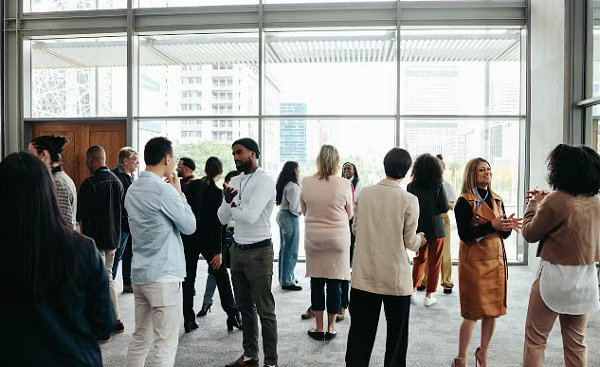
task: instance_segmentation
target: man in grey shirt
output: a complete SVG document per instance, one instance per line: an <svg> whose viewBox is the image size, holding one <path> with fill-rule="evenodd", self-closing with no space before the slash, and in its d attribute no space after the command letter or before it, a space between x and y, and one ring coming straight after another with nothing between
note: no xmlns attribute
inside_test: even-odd
<svg viewBox="0 0 600 367"><path fill-rule="evenodd" d="M275 302L271 289L274 253L271 238L270 218L275 204L275 183L269 175L258 167L257 160L260 154L258 144L250 138L244 138L236 141L231 145L237 170L243 173L232 178L224 193L224 199L217 213L222 224L227 224L232 217L235 221L234 244L230 250L232 282L236 301L242 316L243 344L244 354L235 361L227 365L227 367L258 367L258 314L261 320L265 367L273 367L277 365L277 324L275 310Z"/></svg>
<svg viewBox="0 0 600 367"><path fill-rule="evenodd" d="M181 189L179 179L174 171L177 160L174 155L172 143L164 137L156 137L147 142L144 151L146 169L130 187L125 199L125 208L128 214L130 229L133 240L132 245L133 257L131 273L135 300L135 329L129 347L127 358L127 367L143 367L149 347L149 343L152 339L153 366L168 367L173 366L178 345L178 340L182 311L182 296L181 283L186 275L184 251L180 233L191 234L196 230L196 219ZM153 337L147 335L153 332Z"/></svg>

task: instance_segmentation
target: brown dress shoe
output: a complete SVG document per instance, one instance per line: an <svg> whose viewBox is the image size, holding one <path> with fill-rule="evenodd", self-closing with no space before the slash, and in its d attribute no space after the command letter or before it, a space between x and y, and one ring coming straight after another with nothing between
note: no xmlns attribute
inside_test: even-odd
<svg viewBox="0 0 600 367"><path fill-rule="evenodd" d="M306 312L301 315L301 319L305 320L308 319L313 318L315 316L313 310L312 312L312 307L309 307Z"/></svg>
<svg viewBox="0 0 600 367"><path fill-rule="evenodd" d="M345 308L341 308L339 313L336 316L336 321L343 321L345 318L346 309Z"/></svg>
<svg viewBox="0 0 600 367"><path fill-rule="evenodd" d="M242 354L237 360L226 365L225 367L257 367L259 366L259 362L257 358L253 358L249 360L244 361L244 357Z"/></svg>

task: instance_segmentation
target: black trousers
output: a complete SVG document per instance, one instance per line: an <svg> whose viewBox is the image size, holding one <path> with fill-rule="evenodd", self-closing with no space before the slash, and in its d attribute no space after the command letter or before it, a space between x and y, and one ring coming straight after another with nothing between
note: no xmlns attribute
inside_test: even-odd
<svg viewBox="0 0 600 367"><path fill-rule="evenodd" d="M341 281L337 279L318 278L312 277L310 282L311 288L311 306L313 311L325 311L326 308L328 314L337 314L340 310L341 292L340 283ZM325 286L327 286L327 293L325 296Z"/></svg>
<svg viewBox="0 0 600 367"><path fill-rule="evenodd" d="M184 320L193 320L196 318L193 308L194 288L200 251L199 246L195 246L188 243L184 248L186 263L186 269L187 275L183 283L183 312ZM237 315L239 312L234 299L228 271L224 263L218 269L214 269L209 265L208 274L214 274L223 310L229 315ZM207 263L210 263L212 257L206 259Z"/></svg>
<svg viewBox="0 0 600 367"><path fill-rule="evenodd" d="M345 358L347 367L368 367L376 335L381 307L381 303L383 302L387 323L387 334L384 367L405 367L408 342L408 336L410 305L410 296L395 296L376 294L352 288L350 308L351 324L348 339L347 350Z"/></svg>

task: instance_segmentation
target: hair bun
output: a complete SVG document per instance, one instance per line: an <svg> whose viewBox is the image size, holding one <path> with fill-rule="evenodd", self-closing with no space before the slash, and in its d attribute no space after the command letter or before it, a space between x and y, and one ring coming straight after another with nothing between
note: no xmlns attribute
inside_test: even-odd
<svg viewBox="0 0 600 367"><path fill-rule="evenodd" d="M56 153L61 154L64 148L64 147L68 142L68 140L63 136L52 136L52 138L51 142L54 149Z"/></svg>

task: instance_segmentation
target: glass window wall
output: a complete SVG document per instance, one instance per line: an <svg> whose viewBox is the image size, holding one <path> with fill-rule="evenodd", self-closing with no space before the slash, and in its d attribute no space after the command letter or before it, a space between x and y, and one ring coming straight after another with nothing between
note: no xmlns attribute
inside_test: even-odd
<svg viewBox="0 0 600 367"><path fill-rule="evenodd" d="M139 116L219 115L258 115L258 33L219 33L213 34L160 35L139 37L140 53L139 82Z"/></svg>
<svg viewBox="0 0 600 367"><path fill-rule="evenodd" d="M127 112L126 99L127 84L126 55L126 42L124 37L95 37L90 38L40 39L25 41L25 48L30 49L31 59L26 61L26 68L31 67L30 83L26 88L31 96L30 111L25 111L33 118L73 117L125 116Z"/></svg>
<svg viewBox="0 0 600 367"><path fill-rule="evenodd" d="M471 27L434 24L402 27L400 33L388 20L368 25L337 24L337 19L300 19L301 25L284 19L297 19L302 3L325 2L316 0L267 0L266 4L298 3L296 7L280 7L285 14L277 13L278 25L259 30L255 24L240 30L223 14L216 14L208 29L178 24L179 10L161 9L157 26L142 20L145 28L139 32L134 23L133 64L127 66L127 40L122 34L82 35L29 38L25 41L24 78L26 85L23 98L26 115L37 118L128 116L128 70L134 74L132 119L138 130L133 144L141 153L148 139L163 135L174 141L177 156L189 156L197 162L199 178L206 159L212 155L220 157L227 171L235 169L231 155L231 142L242 137L252 137L261 144L261 165L275 180L286 160L300 162L302 176L314 174L316 157L322 143L337 146L343 160L355 163L364 186L375 184L384 176L382 161L386 152L395 146L407 149L414 158L421 153L444 154L447 178L459 191L464 167L469 159L480 156L490 160L494 173L494 188L504 199L507 212L517 212L522 181L523 143L522 68L524 56L521 52L522 27L489 26L476 19ZM259 4L256 0L193 1L179 0L139 0L135 6L163 8L182 6L229 5L236 11L252 12L252 8L235 5ZM509 260L520 260L522 255L516 235L506 242ZM373 2L368 6L397 16L395 8ZM277 209L273 213L272 230L277 254L279 229L275 220ZM91 10L118 7L116 0L97 3ZM336 1L327 1L334 12L346 10ZM458 237L453 229L453 256L457 257ZM273 21L265 7L264 24ZM48 0L32 0L32 4L55 3ZM152 17L151 12L140 12L139 17Z"/></svg>

